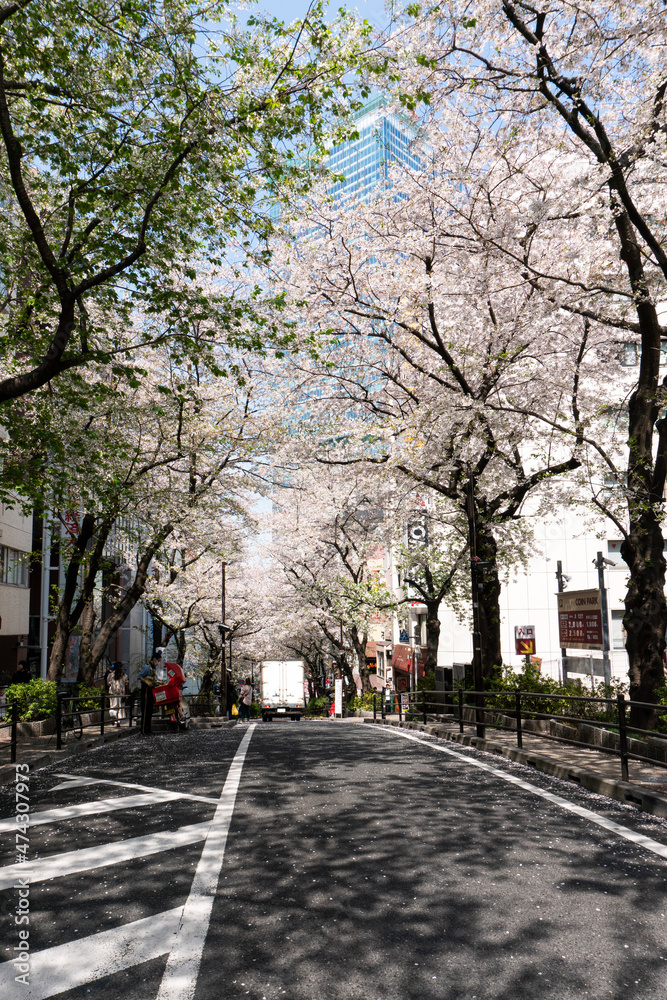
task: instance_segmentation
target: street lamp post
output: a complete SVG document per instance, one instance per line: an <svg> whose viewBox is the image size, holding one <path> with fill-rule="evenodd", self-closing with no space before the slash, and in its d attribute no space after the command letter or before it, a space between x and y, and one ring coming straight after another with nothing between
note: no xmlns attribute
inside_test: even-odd
<svg viewBox="0 0 667 1000"><path fill-rule="evenodd" d="M227 692L225 634L226 627L225 623L226 585L226 563L222 561L221 570L221 614L222 616L220 630L221 658L221 670L220 691L219 700L221 717L226 716L227 712L226 696Z"/></svg>
<svg viewBox="0 0 667 1000"><path fill-rule="evenodd" d="M605 565L613 566L617 565L612 561L604 558L602 552L598 551L594 563L598 571L598 578L600 594L600 601L602 621L604 682L607 687L611 684L610 643L608 608L607 591L605 586L604 573Z"/></svg>
<svg viewBox="0 0 667 1000"><path fill-rule="evenodd" d="M557 585L558 593L564 592L570 579L571 578L562 572L562 562L558 559L556 572L557 580ZM566 666L567 648L561 646L561 658L562 680L565 684L567 673Z"/></svg>
<svg viewBox="0 0 667 1000"><path fill-rule="evenodd" d="M476 728L477 736L481 738L485 737L484 712L484 693L479 600L479 591L481 587L481 569L476 547L476 529L474 495L474 474L470 469L468 481L467 509L469 536L473 617L473 668L476 710Z"/></svg>

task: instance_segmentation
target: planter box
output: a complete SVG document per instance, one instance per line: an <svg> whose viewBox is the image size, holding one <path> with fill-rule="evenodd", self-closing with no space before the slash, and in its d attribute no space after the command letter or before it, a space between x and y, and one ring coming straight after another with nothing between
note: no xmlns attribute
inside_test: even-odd
<svg viewBox="0 0 667 1000"><path fill-rule="evenodd" d="M527 719L522 721L522 729L527 732L542 733L550 733L550 721L539 719L537 720Z"/></svg>
<svg viewBox="0 0 667 1000"><path fill-rule="evenodd" d="M17 739L25 738L37 737L54 734L56 730L55 716L46 719L37 721L21 722L17 723Z"/></svg>
<svg viewBox="0 0 667 1000"><path fill-rule="evenodd" d="M620 750L620 736L615 732L604 729L601 730L601 745L611 749Z"/></svg>
<svg viewBox="0 0 667 1000"><path fill-rule="evenodd" d="M602 738L603 728L585 723L577 723L578 739L583 742L596 746L602 746L603 742Z"/></svg>
<svg viewBox="0 0 667 1000"><path fill-rule="evenodd" d="M37 721L19 722L17 725L17 739L22 739L52 735L56 734L56 721L55 716L46 719ZM101 710L80 713L83 727L100 726ZM105 713L105 725L112 723L108 710Z"/></svg>
<svg viewBox="0 0 667 1000"><path fill-rule="evenodd" d="M550 720L549 723L549 729L550 735L560 738L574 740L578 740L578 729L574 726Z"/></svg>
<svg viewBox="0 0 667 1000"><path fill-rule="evenodd" d="M647 740L647 748L646 752L647 756L658 761L667 762L667 739L658 737L649 737Z"/></svg>

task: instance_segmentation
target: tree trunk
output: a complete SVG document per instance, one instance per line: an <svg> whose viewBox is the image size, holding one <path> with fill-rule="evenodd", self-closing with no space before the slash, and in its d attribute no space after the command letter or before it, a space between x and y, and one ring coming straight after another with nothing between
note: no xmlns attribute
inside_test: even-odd
<svg viewBox="0 0 667 1000"><path fill-rule="evenodd" d="M367 634L364 633L360 636L356 627L353 625L350 631L350 636L357 658L362 689L362 693L372 693L373 689L370 680L370 669L366 662L366 656Z"/></svg>
<svg viewBox="0 0 667 1000"><path fill-rule="evenodd" d="M352 700L356 695L357 689L353 674L353 670L344 652L340 651L339 661L343 678L343 682L345 698L346 703Z"/></svg>
<svg viewBox="0 0 667 1000"><path fill-rule="evenodd" d="M665 575L664 541L660 521L664 492L667 444L664 433L664 424L658 420L663 402L659 399L660 355L661 335L657 312L646 281L636 234L625 212L618 212L615 222L621 245L621 256L626 264L636 302L642 346L638 384L630 399L628 409L628 490L629 532L621 545L621 552L630 570L630 581L625 601L624 625L626 629L631 699L648 702L655 701L655 689L664 685L663 657L667 624L667 606L664 593ZM642 728L654 727L658 714L642 708L632 708L630 722ZM657 457L653 457L653 442L656 422L659 428ZM615 201L614 183L610 182L613 205Z"/></svg>
<svg viewBox="0 0 667 1000"><path fill-rule="evenodd" d="M157 530L152 539L146 546L138 562L134 580L108 618L102 625L91 649L91 662L94 670L103 657L110 639L126 620L131 611L144 593L151 561L156 552L173 530L173 525L168 524Z"/></svg>
<svg viewBox="0 0 667 1000"><path fill-rule="evenodd" d="M651 509L645 511L622 544L621 552L630 569L630 580L625 601L624 627L627 635L626 644L629 660L630 699L642 702L655 702L656 690L664 685L663 653L665 648L665 631L667 627L667 606L664 592L665 564L662 531ZM658 720L658 713L639 707L631 707L630 723L641 728L653 728Z"/></svg>
<svg viewBox="0 0 667 1000"><path fill-rule="evenodd" d="M440 632L440 622L438 614L440 599L436 601L430 601L426 600L427 611L426 624L426 642L427 648L425 666L425 673L435 673L437 662Z"/></svg>
<svg viewBox="0 0 667 1000"><path fill-rule="evenodd" d="M96 617L94 607L94 600L92 597L85 607L80 617L81 635L79 650L79 667L77 681L91 687L95 680L96 664L92 664L92 646L94 639L94 629Z"/></svg>
<svg viewBox="0 0 667 1000"><path fill-rule="evenodd" d="M484 678L492 678L498 674L502 666L499 599L501 590L496 563L497 553L496 541L491 532L477 527L477 553L481 561L490 563L490 568L478 572L478 582L479 615L481 638L482 670Z"/></svg>
<svg viewBox="0 0 667 1000"><path fill-rule="evenodd" d="M184 629L179 629L176 636L177 644L177 651L178 661L181 665L184 663L187 644L186 637L186 633Z"/></svg>
<svg viewBox="0 0 667 1000"><path fill-rule="evenodd" d="M79 584L80 572L86 555L86 551L95 531L95 519L91 514L86 513L72 548L72 552L65 573L65 582L60 597L56 618L56 630L49 657L47 680L58 682L62 676L70 637L76 626L85 606L85 600L80 596L75 605L75 600ZM66 549L61 541L60 560L64 559ZM86 585L91 575L89 566L86 575ZM95 554L98 548L96 544Z"/></svg>

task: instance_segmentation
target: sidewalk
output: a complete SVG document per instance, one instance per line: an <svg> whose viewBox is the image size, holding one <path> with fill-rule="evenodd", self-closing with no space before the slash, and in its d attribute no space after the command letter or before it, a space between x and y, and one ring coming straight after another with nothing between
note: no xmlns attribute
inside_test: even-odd
<svg viewBox="0 0 667 1000"><path fill-rule="evenodd" d="M139 735L139 728L134 724L131 729L125 721L118 729L106 723L104 736L100 735L99 723L83 729L82 738L77 740L70 736L62 745L60 750L56 750L56 735L20 738L17 747L17 764L28 764L30 772L59 760L117 740ZM10 764L9 729L0 730L0 785L14 780L16 772L16 764ZM191 720L191 729L225 728L236 725L236 721L231 721L217 717L196 717ZM168 725L160 726L160 720L154 719L153 724L155 732L168 732Z"/></svg>
<svg viewBox="0 0 667 1000"><path fill-rule="evenodd" d="M487 752L498 754L519 763L527 765L555 777L575 783L592 791L615 799L657 816L667 818L667 768L632 760L629 761L629 782L621 781L620 757L591 748L576 747L527 732L523 732L523 748L516 747L516 733L487 727L485 739L477 738L475 725L464 724L464 734L459 733L458 722L428 721L425 726L422 722L399 722L398 715L388 716L384 723L379 716L375 724L393 726L427 733ZM364 718L364 722L373 724L373 716Z"/></svg>

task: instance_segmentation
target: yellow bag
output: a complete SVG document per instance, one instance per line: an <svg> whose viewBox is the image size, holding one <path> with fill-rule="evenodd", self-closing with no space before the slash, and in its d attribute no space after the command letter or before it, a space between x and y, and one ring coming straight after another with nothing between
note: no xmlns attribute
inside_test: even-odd
<svg viewBox="0 0 667 1000"><path fill-rule="evenodd" d="M236 704L232 704L231 711L232 718L233 717L239 716L239 712Z"/></svg>

